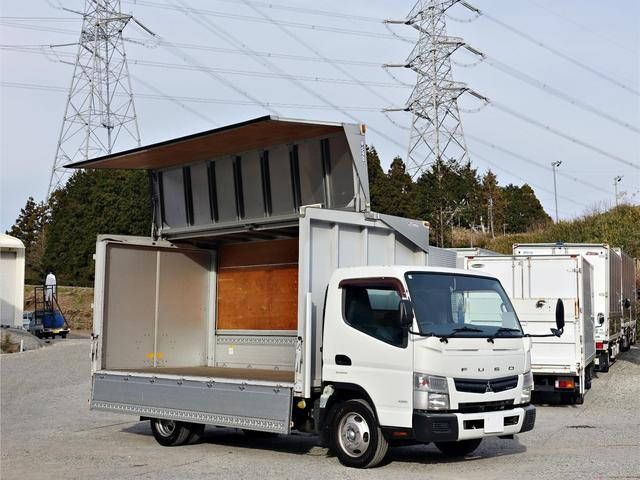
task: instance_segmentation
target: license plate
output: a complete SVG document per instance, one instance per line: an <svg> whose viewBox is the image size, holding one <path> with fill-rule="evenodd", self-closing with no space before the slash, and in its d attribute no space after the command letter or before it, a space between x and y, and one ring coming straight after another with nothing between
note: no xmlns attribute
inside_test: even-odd
<svg viewBox="0 0 640 480"><path fill-rule="evenodd" d="M504 419L502 414L493 414L485 416L484 422L484 429L485 433L500 433L504 431Z"/></svg>

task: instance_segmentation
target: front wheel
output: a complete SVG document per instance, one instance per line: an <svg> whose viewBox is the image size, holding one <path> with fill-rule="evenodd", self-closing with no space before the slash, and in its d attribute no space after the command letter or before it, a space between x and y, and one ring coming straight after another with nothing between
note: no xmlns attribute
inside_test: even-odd
<svg viewBox="0 0 640 480"><path fill-rule="evenodd" d="M435 442L436 447L445 455L451 457L463 457L473 452L480 444L482 440L481 438L477 439L472 439L450 442Z"/></svg>
<svg viewBox="0 0 640 480"><path fill-rule="evenodd" d="M332 430L332 447L341 463L346 466L357 468L371 468L379 464L384 458L388 450L388 444L379 427L372 409L366 401L359 399L349 400L338 406L334 419Z"/></svg>
<svg viewBox="0 0 640 480"><path fill-rule="evenodd" d="M193 430L190 424L173 420L161 419L151 419L150 423L153 435L157 442L164 446L177 446L182 445L188 442L192 436Z"/></svg>

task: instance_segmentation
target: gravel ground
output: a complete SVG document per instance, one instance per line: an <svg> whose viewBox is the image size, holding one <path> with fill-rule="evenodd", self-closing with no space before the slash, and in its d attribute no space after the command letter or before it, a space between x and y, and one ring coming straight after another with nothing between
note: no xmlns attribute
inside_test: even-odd
<svg viewBox="0 0 640 480"><path fill-rule="evenodd" d="M164 449L153 440L147 422L139 422L133 417L89 411L89 342L84 339L68 339L39 350L1 356L0 477L4 480L16 479L89 478L152 478L173 479L208 478L305 478L332 479L421 478L473 478L477 479L544 478L555 479L640 478L640 348L636 347L621 356L608 373L599 375L582 406L538 405L537 428L512 440L487 439L471 457L456 461L446 459L432 446L413 446L393 449L382 467L366 471L346 469L323 448L317 447L313 436L292 435L257 443L248 441L241 433L231 429L209 427L202 444Z"/></svg>

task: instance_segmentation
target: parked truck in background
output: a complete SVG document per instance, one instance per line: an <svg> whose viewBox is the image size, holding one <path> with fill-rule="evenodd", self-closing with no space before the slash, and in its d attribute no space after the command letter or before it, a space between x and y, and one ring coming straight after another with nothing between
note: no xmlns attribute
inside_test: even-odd
<svg viewBox="0 0 640 480"><path fill-rule="evenodd" d="M622 315L622 331L621 350L626 351L630 349L630 346L637 342L637 313L636 289L636 261L620 248L614 248L614 251L620 256L621 260L620 279L621 283L620 294L620 300Z"/></svg>
<svg viewBox="0 0 640 480"><path fill-rule="evenodd" d="M514 309L499 281L491 275L455 269L456 254L428 245L428 228L423 222L369 212L364 130L363 126L263 118L73 165L84 168L138 168L150 171L154 195L154 238L100 235L97 242L92 357L91 409L136 415L151 422L152 432L161 445L181 445L201 435L206 424L239 428L250 434L288 434L293 430L318 433L321 444L330 446L344 465L370 468L382 461L390 445L433 442L445 454L460 455L472 452L486 436L506 438L533 429L536 409L529 403L533 381L530 364L531 340L524 335ZM563 315L558 316L557 328L562 329Z"/></svg>
<svg viewBox="0 0 640 480"><path fill-rule="evenodd" d="M619 354L623 335L622 323L621 284L621 275L622 265L621 258L609 244L592 244L564 243L517 244L513 245L513 254L518 255L582 255L593 267L593 284L594 294L593 309L595 317L596 369L603 372L607 372L611 364Z"/></svg>
<svg viewBox="0 0 640 480"><path fill-rule="evenodd" d="M546 333L555 323L555 297L561 297L566 308L564 331L562 337L532 338L531 367L534 379L534 391L560 393L567 403L583 404L585 392L591 387L596 354L594 331L593 290L593 266L580 255L513 255L490 256L466 257L466 267L473 272L491 274L498 278L509 296L525 332L531 334Z"/></svg>

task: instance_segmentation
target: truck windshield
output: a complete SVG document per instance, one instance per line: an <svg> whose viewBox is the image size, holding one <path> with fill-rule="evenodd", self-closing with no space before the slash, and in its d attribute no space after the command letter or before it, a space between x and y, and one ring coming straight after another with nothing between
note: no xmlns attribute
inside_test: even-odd
<svg viewBox="0 0 640 480"><path fill-rule="evenodd" d="M417 322L421 333L438 336L451 335L458 337L521 337L523 332L511 303L498 280L485 277L422 272L408 272L406 278Z"/></svg>

